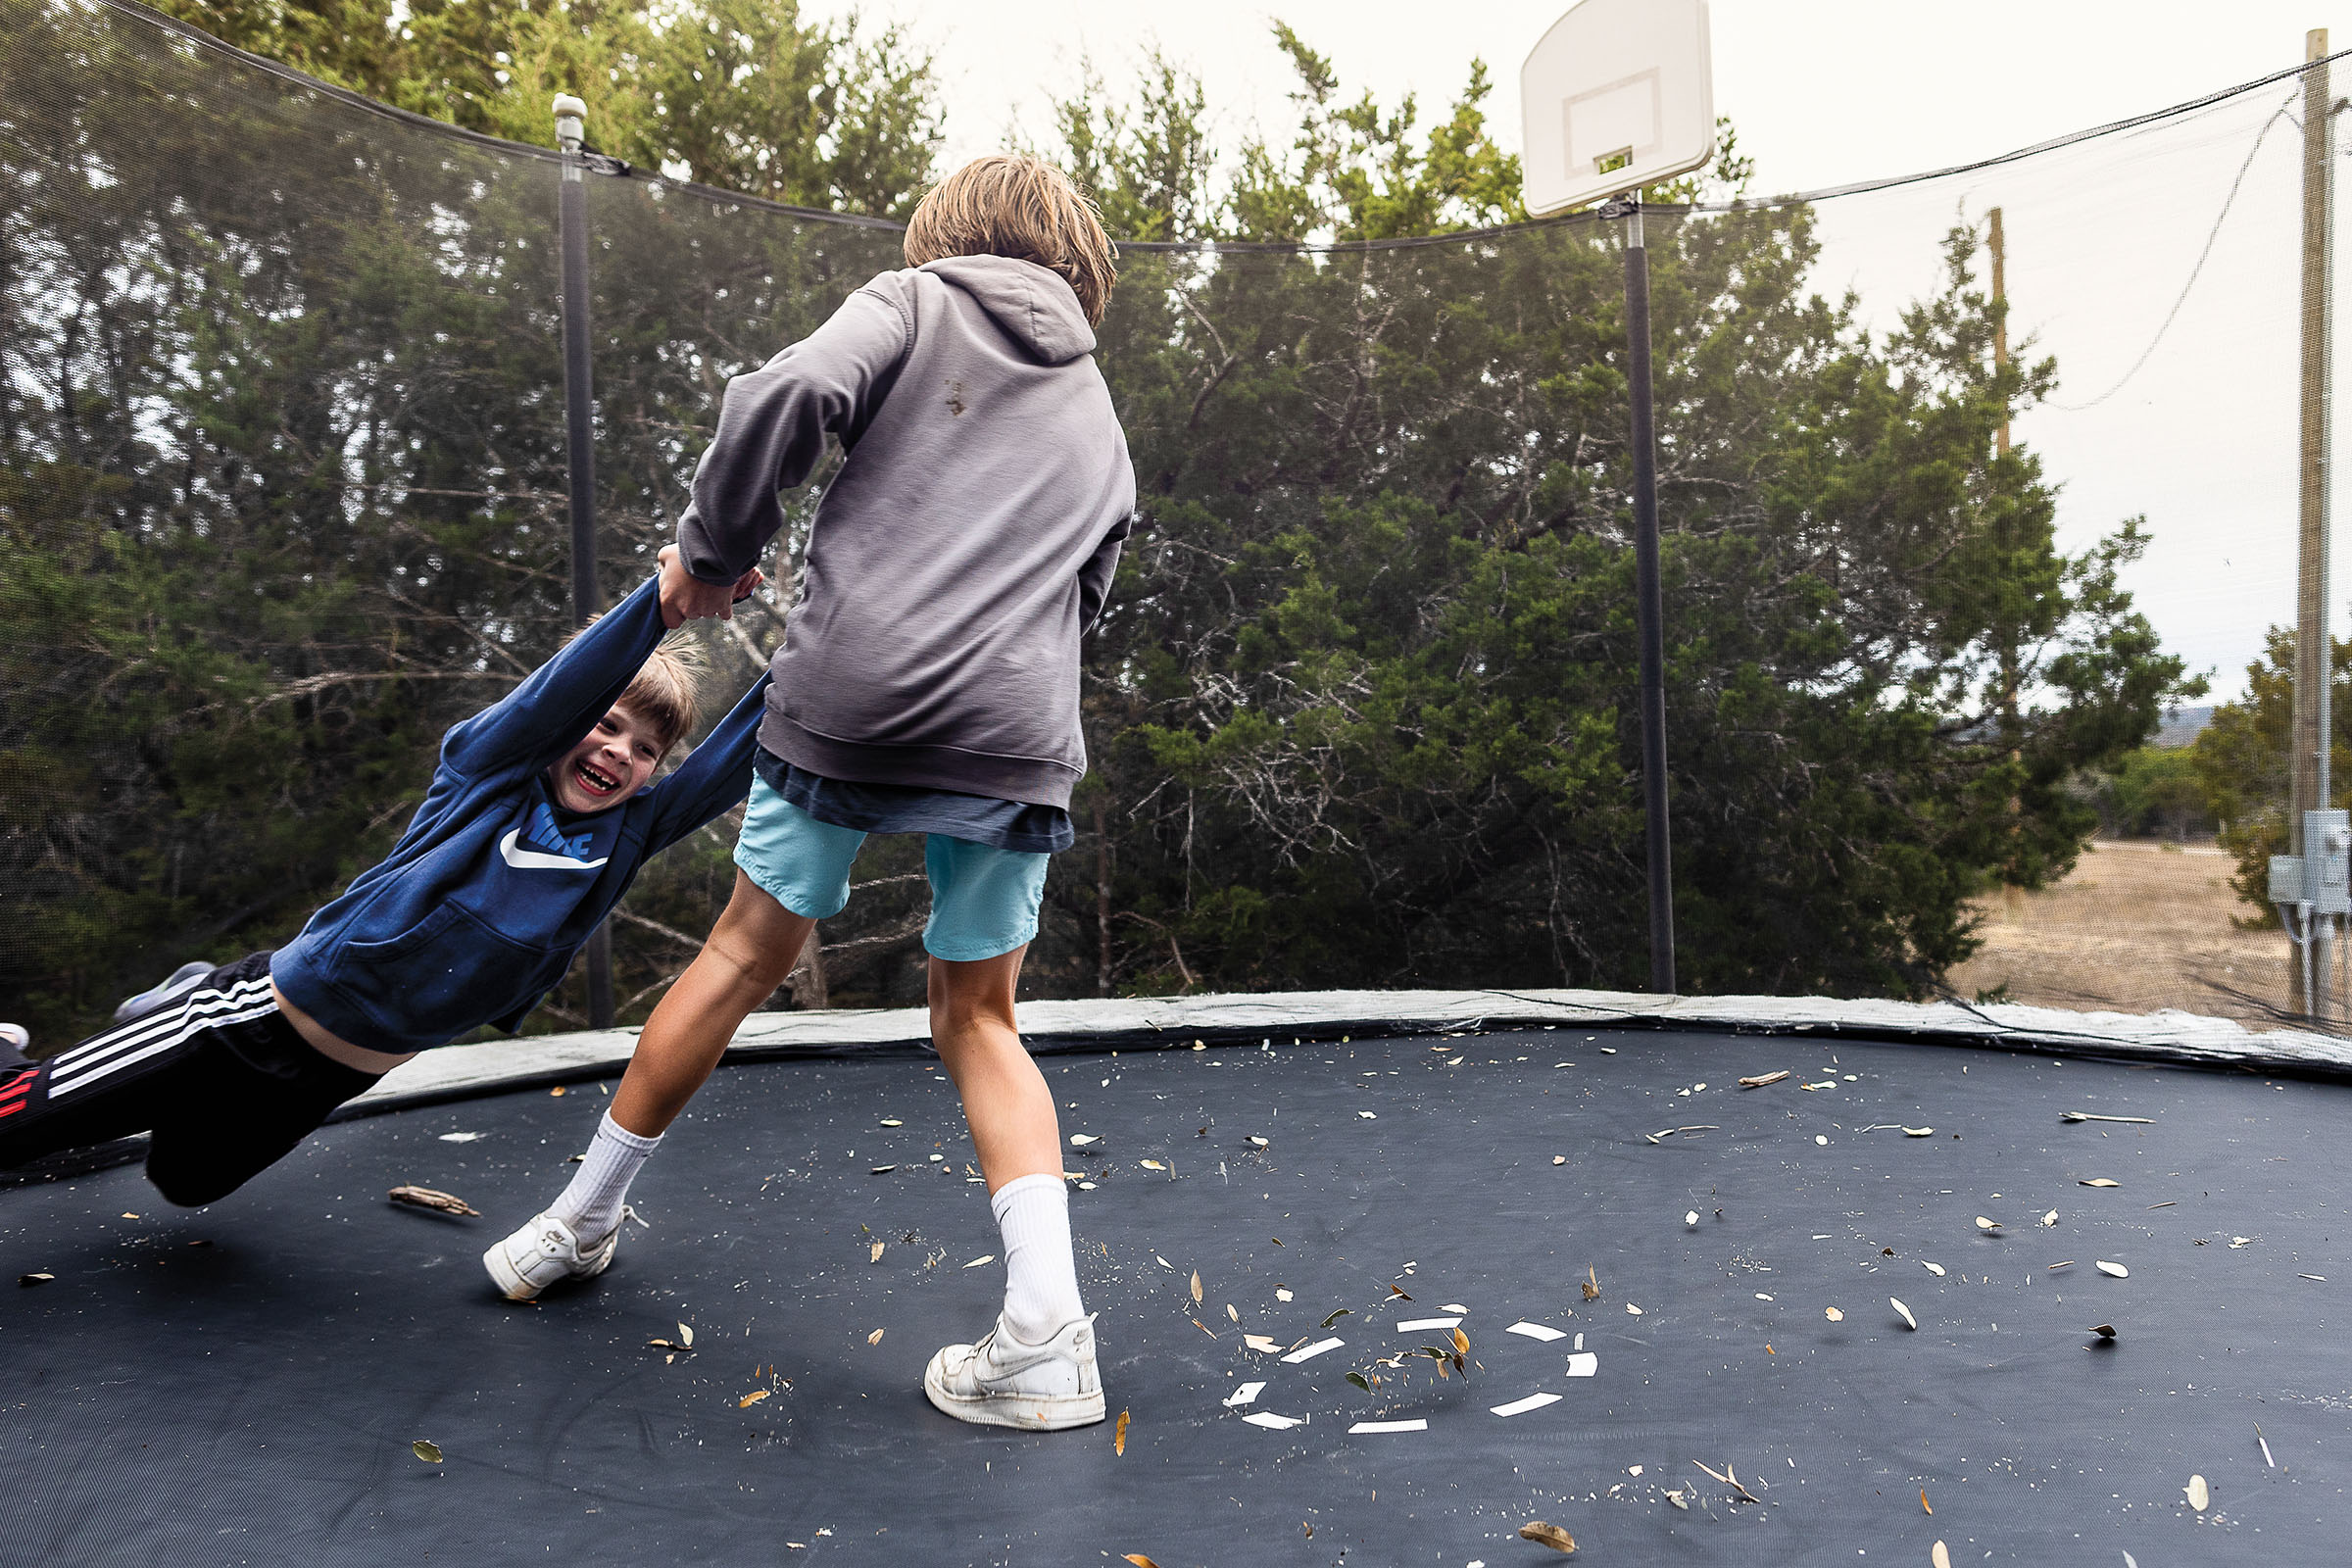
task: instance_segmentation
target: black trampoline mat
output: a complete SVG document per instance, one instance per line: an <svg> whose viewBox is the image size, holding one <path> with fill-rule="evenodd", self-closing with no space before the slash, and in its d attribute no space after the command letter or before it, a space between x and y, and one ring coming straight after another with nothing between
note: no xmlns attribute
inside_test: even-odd
<svg viewBox="0 0 2352 1568"><path fill-rule="evenodd" d="M1108 1408L1131 1422L1042 1436L964 1427L929 1409L917 1383L931 1350L992 1322L1001 1250L950 1085L911 1057L737 1065L717 1075L637 1181L633 1224L611 1274L533 1308L497 1302L476 1254L559 1190L606 1099L596 1085L525 1092L340 1123L212 1210L172 1211L130 1167L0 1194L6 1269L56 1278L0 1294L8 1563L612 1562L1011 1564L1537 1564L1560 1559L1515 1533L1538 1517L1570 1530L1588 1562L1925 1563L1940 1539L1953 1564L2342 1561L2352 1465L2352 1349L2342 1309L2352 1097L2341 1086L1950 1048L1566 1029L1455 1038L1052 1056L1042 1061L1094 1190L1072 1192L1082 1284L1099 1318ZM1450 1336L1396 1326L1453 1308L1470 1345L1467 1377L1409 1353ZM388 1205L400 1182L451 1190L484 1211L462 1221ZM1245 1348L1243 1334L1346 1344L1298 1364ZM1360 1420L1427 1422L1420 1431L1350 1433ZM1507 1418L1490 1411L1543 1392L1559 1400ZM2193 1474L2211 1488L2201 1516L2182 1494ZM2065 1110L2154 1121L2061 1123Z"/></svg>

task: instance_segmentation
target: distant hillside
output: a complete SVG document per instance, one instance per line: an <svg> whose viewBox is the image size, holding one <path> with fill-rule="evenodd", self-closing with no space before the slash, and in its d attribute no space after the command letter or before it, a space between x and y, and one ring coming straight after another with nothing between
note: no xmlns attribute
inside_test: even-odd
<svg viewBox="0 0 2352 1568"><path fill-rule="evenodd" d="M2179 749L2190 745L2211 722L2215 710L2213 705L2173 709L2165 712L2148 744L2159 749Z"/></svg>

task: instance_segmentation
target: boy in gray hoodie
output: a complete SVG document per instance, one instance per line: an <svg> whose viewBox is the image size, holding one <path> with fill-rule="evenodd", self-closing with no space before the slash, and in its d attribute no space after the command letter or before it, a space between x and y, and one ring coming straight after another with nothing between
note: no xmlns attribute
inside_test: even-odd
<svg viewBox="0 0 2352 1568"><path fill-rule="evenodd" d="M996 155L969 164L924 197L907 228L905 270L877 275L811 335L730 384L661 590L672 620L726 612L734 585L783 525L776 491L805 482L834 435L849 453L813 519L798 597L774 664L732 898L702 952L655 1011L575 1179L554 1204L484 1255L491 1276L512 1298L601 1272L612 1258L628 1181L712 1068L743 1019L785 980L813 925L845 906L851 863L868 832L924 832L933 905L926 932L933 1040L961 1096L1002 1234L1008 1276L1001 1317L989 1333L933 1356L923 1383L934 1405L962 1420L1052 1431L1104 1418L1094 1339L1076 1285L1055 1106L1014 1025L1014 986L1037 917L1049 854L1073 842L1066 807L1086 764L1079 716L1079 640L1102 612L1136 504L1132 464L1102 377L1089 355L1115 274L1100 220L1060 173L1033 160Z"/></svg>

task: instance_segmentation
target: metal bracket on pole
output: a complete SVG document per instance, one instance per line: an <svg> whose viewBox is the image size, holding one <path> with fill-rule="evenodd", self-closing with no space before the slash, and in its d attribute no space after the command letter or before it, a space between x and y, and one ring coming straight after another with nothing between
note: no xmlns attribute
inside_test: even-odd
<svg viewBox="0 0 2352 1568"><path fill-rule="evenodd" d="M1647 257L1639 192L1629 192L1613 197L1599 208L1602 217L1624 219L1629 387L1636 531L1637 613L1640 648L1640 706L1644 795L1651 992L1670 996L1677 990L1665 737L1662 597L1656 475Z"/></svg>
<svg viewBox="0 0 2352 1568"><path fill-rule="evenodd" d="M584 624L601 610L595 549L594 410L589 320L589 257L585 194L584 101L564 93L553 100L556 135L563 162L559 205L562 286L562 335L565 390L568 507L571 536L571 608L574 624ZM585 947L589 1023L594 1028L611 1028L614 1017L610 922L600 924Z"/></svg>

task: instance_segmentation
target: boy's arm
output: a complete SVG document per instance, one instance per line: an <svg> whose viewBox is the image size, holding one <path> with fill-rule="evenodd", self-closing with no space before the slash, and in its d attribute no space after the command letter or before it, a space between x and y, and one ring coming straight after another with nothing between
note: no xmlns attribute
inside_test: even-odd
<svg viewBox="0 0 2352 1568"><path fill-rule="evenodd" d="M653 788L657 809L646 839L646 853L649 858L733 808L747 797L753 777L757 733L763 715L769 676L764 673L682 764Z"/></svg>
<svg viewBox="0 0 2352 1568"><path fill-rule="evenodd" d="M879 280L854 293L835 315L807 338L786 348L760 368L730 379L724 396L717 433L698 466L689 506L680 519L676 540L688 574L706 583L731 582L754 564L784 522L776 492L804 483L823 454L828 432L853 440L886 393L911 337L911 320Z"/></svg>
<svg viewBox="0 0 2352 1568"><path fill-rule="evenodd" d="M1134 517L1131 514L1117 522L1080 571L1080 635L1089 632L1099 619L1106 603L1114 579L1122 544L1131 531Z"/></svg>
<svg viewBox="0 0 2352 1568"><path fill-rule="evenodd" d="M443 762L462 774L475 775L513 764L533 768L556 759L581 739L628 686L664 633L658 591L659 579L654 577L581 632L506 698L448 731L442 747Z"/></svg>

